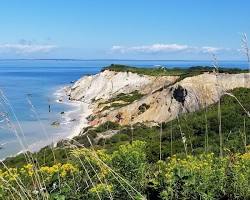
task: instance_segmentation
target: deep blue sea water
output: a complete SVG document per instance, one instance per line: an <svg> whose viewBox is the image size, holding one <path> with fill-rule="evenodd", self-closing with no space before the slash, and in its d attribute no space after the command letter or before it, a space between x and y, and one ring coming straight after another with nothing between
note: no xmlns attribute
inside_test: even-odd
<svg viewBox="0 0 250 200"><path fill-rule="evenodd" d="M51 123L61 118L60 112L64 111L66 112L73 108L69 106L57 103L54 94L59 88L85 75L98 73L102 67L107 66L113 63L131 65L141 67L155 67L159 65L169 67L188 67L200 65L204 65L208 66L212 65L212 61L157 61L109 60L93 60L89 61L85 60L0 60L0 88L8 102L4 100L2 94L0 101L0 159L18 153L22 148L15 135L14 130L22 137L22 130L25 137L25 143L33 147L40 147L58 138L66 137L69 130L60 128L52 127ZM241 61L223 61L218 64L223 67L249 68L247 62ZM30 99L40 120L39 121L28 102L27 97ZM49 136L48 140L44 133L43 127ZM48 105L51 105L51 112L48 112ZM19 128L16 117L20 123L21 129ZM6 119L6 117L12 121L10 122ZM13 113L17 116L15 117Z"/></svg>

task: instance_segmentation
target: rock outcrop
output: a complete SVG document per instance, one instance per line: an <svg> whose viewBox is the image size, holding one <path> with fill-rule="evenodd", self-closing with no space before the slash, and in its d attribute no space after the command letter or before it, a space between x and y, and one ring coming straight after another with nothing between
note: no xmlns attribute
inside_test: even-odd
<svg viewBox="0 0 250 200"><path fill-rule="evenodd" d="M154 76L140 75L129 72L117 72L106 70L105 71L93 76L88 76L84 77L75 83L68 92L71 99L75 100L84 101L90 103L95 117L92 117L91 125L96 125L101 124L107 121L117 122L123 125L138 123L157 123L171 120L175 118L180 114L189 112L193 112L212 104L216 103L226 92L236 88L243 87L250 88L250 73L231 74L221 73L217 74L213 72L205 73L195 76L185 78L181 80L179 76L162 76L158 77ZM106 110L100 109L99 104L101 102L106 102L121 93L128 94L136 90L144 95L139 99L127 105L117 107Z"/></svg>

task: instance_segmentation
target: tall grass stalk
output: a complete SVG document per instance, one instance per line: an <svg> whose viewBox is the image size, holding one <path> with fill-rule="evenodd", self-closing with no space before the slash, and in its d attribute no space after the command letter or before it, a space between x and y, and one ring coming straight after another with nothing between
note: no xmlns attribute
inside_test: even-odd
<svg viewBox="0 0 250 200"><path fill-rule="evenodd" d="M93 146L92 147L92 151L84 146L84 145L80 143L73 139L71 140L74 141L77 145L78 146L79 146L85 149L91 153L96 160L101 163L103 168L104 166L114 177L119 183L132 199L135 199L126 188L122 183L122 182L124 183L138 195L142 198L144 198L142 194L133 187L127 180L122 177L110 167L103 161L100 159L95 150ZM91 142L90 145L92 144Z"/></svg>
<svg viewBox="0 0 250 200"><path fill-rule="evenodd" d="M221 112L221 101L219 98L218 107L218 113L219 127L219 134L220 148L220 157L223 157L223 140L222 131L222 127Z"/></svg>
<svg viewBox="0 0 250 200"><path fill-rule="evenodd" d="M162 123L161 121L160 127L160 131L159 144L159 160L162 160Z"/></svg>
<svg viewBox="0 0 250 200"><path fill-rule="evenodd" d="M27 152L27 145L25 145L21 137L20 136L18 131L16 127L9 116L9 111L8 107L9 108L6 97L5 97L3 92L2 91L1 89L0 92L0 100L1 100L0 104L2 108L6 114L2 117L4 117L8 127L9 127L12 132L13 130L14 135L16 136L17 140L19 143L22 149L22 152L24 152L25 157L27 163L29 161L29 157L26 152Z"/></svg>
<svg viewBox="0 0 250 200"><path fill-rule="evenodd" d="M246 55L247 61L249 65L248 68L249 66L249 72L250 70L250 50L248 44L248 38L246 33L244 33L243 32L241 41L242 43L242 49L244 54Z"/></svg>
<svg viewBox="0 0 250 200"><path fill-rule="evenodd" d="M189 131L187 131L187 133L190 145L191 153L193 153L193 146L192 139L191 135ZM190 125L189 127L187 123L187 118L185 114L184 117L183 117L185 121L185 125L187 128L187 130L190 129ZM191 130L192 128L192 135L194 131L192 127Z"/></svg>
<svg viewBox="0 0 250 200"><path fill-rule="evenodd" d="M242 45L243 51L245 54L247 59L248 65L248 70L250 74L250 52L248 42L247 34L245 33L243 33L242 36ZM243 132L244 136L243 143L244 141L245 152L247 151L246 140L247 140L246 129L246 120L244 116L244 126L243 130L244 130ZM250 116L250 112L248 110L247 114L249 118ZM250 81L249 78L249 76L245 78L245 80L245 82L247 78L248 79L247 81ZM246 109L244 109L245 111L246 113Z"/></svg>
<svg viewBox="0 0 250 200"><path fill-rule="evenodd" d="M218 125L219 139L220 155L220 157L223 157L223 142L222 127L222 123L221 119L222 121L221 114L221 105L220 92L217 91L218 99L218 115L217 113L218 119ZM214 54L212 54L213 58L213 66L215 69L216 82L217 90L220 89L219 84L218 77L219 71L219 67L216 55Z"/></svg>
<svg viewBox="0 0 250 200"><path fill-rule="evenodd" d="M88 159L87 160L88 164L90 165L92 169L95 173L97 177L100 182L100 183L104 184L103 183L98 174ZM93 145L89 137L88 136L87 134L86 136L91 146L92 150L94 150ZM112 200L113 200L113 197L110 191L108 190L107 190L109 198ZM105 181L107 184L106 178Z"/></svg>
<svg viewBox="0 0 250 200"><path fill-rule="evenodd" d="M207 111L207 107L205 104L205 152L208 153L208 148L209 144L208 146L209 143L208 138L209 140L208 133L208 126Z"/></svg>
<svg viewBox="0 0 250 200"><path fill-rule="evenodd" d="M21 190L23 194L26 198L31 197L31 196L28 191L25 187L25 185L19 177L14 178L12 173L11 173L9 168L7 167L3 161L1 161L1 163L10 175L11 176L13 177L15 181L19 188L20 188L20 192Z"/></svg>
<svg viewBox="0 0 250 200"><path fill-rule="evenodd" d="M14 125L9 118L7 118L7 122L14 132L17 139L19 143L23 149L22 151L23 153L27 164L31 163L31 164L35 163L35 159L33 157L31 153L27 153L28 147L27 143L26 142L26 138L23 130L16 114L12 105L8 100L8 99L4 94L2 90L0 90L0 96L1 100L4 104L3 106L1 103L5 110L5 105L9 109L15 120L18 126L22 136L21 138L17 130ZM37 171L36 167L33 168L35 176L33 177L32 175L32 179L34 187L38 186L39 190L42 191L42 199L47 199L46 195L44 194L43 193L43 189L42 182L44 182L44 180L41 181L41 179ZM6 111L8 114L8 109Z"/></svg>
<svg viewBox="0 0 250 200"><path fill-rule="evenodd" d="M88 171L82 160L79 155L75 154L73 155L77 158L84 170L86 175L90 182L93 188L94 186L95 188L95 185L91 177L90 176ZM98 191L96 189L96 193L99 200L101 200L101 197ZM77 146L70 144L71 146L72 147L76 149L79 148Z"/></svg>
<svg viewBox="0 0 250 200"><path fill-rule="evenodd" d="M171 136L170 141L171 145L170 143L171 149L171 158L173 155L173 130L172 119L171 122L171 128L170 135L171 133L170 138Z"/></svg>
<svg viewBox="0 0 250 200"><path fill-rule="evenodd" d="M117 177L117 176L114 175L114 177L124 189L131 198L134 199L132 195L130 193L126 188L120 181ZM88 150L89 152L89 149L85 148L83 145L74 140L73 141L77 143L77 144L78 145L76 146L70 143L68 144L74 147L75 148L79 148L77 146L79 146L81 146L83 148ZM88 173L88 172L86 172L86 170L85 166L84 169L86 174L87 173L88 175L88 177L91 181L90 181L93 187L94 187L94 183L93 183ZM82 166L83 164L83 163L80 157L81 156L77 156L77 158L80 162ZM98 191L96 191L97 193L98 198L100 199L100 195L99 195Z"/></svg>
<svg viewBox="0 0 250 200"><path fill-rule="evenodd" d="M131 145L133 143L134 131L133 125L131 123L131 138L132 136L131 141Z"/></svg>
<svg viewBox="0 0 250 200"><path fill-rule="evenodd" d="M93 188L94 186L95 188L95 185L93 181L92 182L92 178L91 178L87 169L83 163L79 156L77 156L78 160L80 161L81 165L83 168L85 172L85 173L90 181L90 182ZM96 193L97 195L99 200L101 200L101 198L99 193L96 189Z"/></svg>
<svg viewBox="0 0 250 200"><path fill-rule="evenodd" d="M69 147L64 145L66 144L63 144L63 149L65 153L67 160L68 163L69 161L69 157L67 149ZM73 179L74 185L74 190L77 191L77 185L74 173L72 171L71 174ZM79 171L76 172L79 173Z"/></svg>
<svg viewBox="0 0 250 200"><path fill-rule="evenodd" d="M244 120L243 133L243 141L245 152L247 152L247 143L246 130L246 119L244 116Z"/></svg>
<svg viewBox="0 0 250 200"><path fill-rule="evenodd" d="M37 112L35 107L32 102L31 100L27 95L27 101L31 108L31 110L34 114L36 118L37 122L38 121L43 133L48 141L49 141L49 137L47 132ZM53 145L49 145L50 149L52 153L53 159L54 164L56 164L56 158L54 150ZM60 187L61 185L61 181L60 177L59 172L57 173L59 185L59 189L62 187ZM43 181L44 183L44 180L42 176ZM37 164L39 165L38 161Z"/></svg>
<svg viewBox="0 0 250 200"><path fill-rule="evenodd" d="M228 92L224 92L226 93L224 94L234 98L242 108L248 117L250 118L250 111L247 110L242 104L236 96Z"/></svg>
<svg viewBox="0 0 250 200"><path fill-rule="evenodd" d="M10 182L4 179L5 178L0 177L1 179L5 184L6 189L10 192L13 199L13 200L17 200L16 199L14 196L13 192L14 192L19 196L21 200L25 200L30 199L26 196L25 195L27 194L23 193L23 194L21 193L9 183Z"/></svg>
<svg viewBox="0 0 250 200"><path fill-rule="evenodd" d="M186 157L188 153L187 151L186 136L185 135L182 131L182 130L180 123L179 116L177 113L177 119L180 132L182 140L184 147Z"/></svg>

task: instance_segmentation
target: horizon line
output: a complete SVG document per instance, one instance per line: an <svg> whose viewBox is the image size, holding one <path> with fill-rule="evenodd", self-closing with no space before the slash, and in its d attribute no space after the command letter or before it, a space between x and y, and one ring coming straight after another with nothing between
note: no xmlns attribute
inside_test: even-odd
<svg viewBox="0 0 250 200"><path fill-rule="evenodd" d="M200 59L114 59L108 58L104 59L100 58L93 59L69 58L0 58L0 61L10 61L27 60L52 60L57 61L55 60L70 61L197 61L195 62L204 61L209 61L213 62L213 60L204 59L198 60ZM247 60L239 60L221 59L223 60L218 60L219 62L222 61L243 61L247 62Z"/></svg>

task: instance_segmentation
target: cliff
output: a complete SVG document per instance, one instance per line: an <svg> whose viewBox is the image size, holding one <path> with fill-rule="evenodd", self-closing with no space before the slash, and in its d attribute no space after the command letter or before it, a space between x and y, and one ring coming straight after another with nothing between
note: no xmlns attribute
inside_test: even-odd
<svg viewBox="0 0 250 200"><path fill-rule="evenodd" d="M175 118L182 113L193 112L212 104L216 103L226 92L236 88L243 87L250 88L250 73L243 73L233 74L225 73L205 72L192 76L184 78L178 75L160 76L153 76L127 72L112 71L108 69L96 75L84 77L75 83L68 91L69 98L73 100L82 101L89 103L93 113L89 120L90 125L98 125L108 121L117 122L122 125L132 124L140 122L143 123L156 123L169 121ZM134 96L136 91L138 96Z"/></svg>

